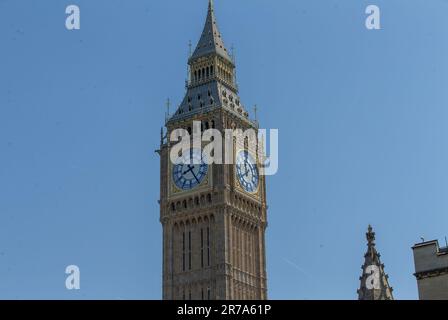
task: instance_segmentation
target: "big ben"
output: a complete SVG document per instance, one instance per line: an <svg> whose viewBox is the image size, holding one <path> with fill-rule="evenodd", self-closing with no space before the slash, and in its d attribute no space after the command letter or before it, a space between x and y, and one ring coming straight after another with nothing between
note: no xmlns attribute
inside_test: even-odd
<svg viewBox="0 0 448 320"><path fill-rule="evenodd" d="M174 142L169 140L174 130L185 129L189 134L215 129L224 135L225 131L238 129L258 131L258 123L250 119L249 114L238 96L238 87L235 80L235 63L225 46L218 28L214 10L213 1L209 0L206 22L198 44L188 60L189 76L185 97L173 115L167 117L161 140L160 153L160 219L163 230L163 299L174 300L210 300L247 299L260 300L267 299L267 285L265 249L265 232L267 225L267 212L265 178L260 167L259 149L232 140L232 163L208 163L201 148L191 148L189 152L179 155L179 161L173 161L171 155Z"/></svg>

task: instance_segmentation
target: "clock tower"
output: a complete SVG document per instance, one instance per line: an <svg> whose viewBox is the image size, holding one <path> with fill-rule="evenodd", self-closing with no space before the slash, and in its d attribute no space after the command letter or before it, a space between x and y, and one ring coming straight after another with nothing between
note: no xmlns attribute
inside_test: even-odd
<svg viewBox="0 0 448 320"><path fill-rule="evenodd" d="M215 17L213 2L209 0L206 22L198 44L188 61L189 75L185 97L173 115L168 115L165 126L161 133L160 160L160 219L163 230L163 299L187 300L244 299L262 300L267 298L265 246L265 235L267 213L265 179L261 174L259 151L241 140L232 138L230 143L222 147L225 154L225 146L230 145L232 157L232 164L208 163L202 149L194 148L179 157L178 161L172 161L170 155L175 142L170 141L171 133L177 129L185 129L189 134L215 129L224 135L226 129L245 131L251 129L257 134L259 124L251 120L238 95L238 87L235 80L235 65L224 44ZM197 160L193 164L189 159Z"/></svg>

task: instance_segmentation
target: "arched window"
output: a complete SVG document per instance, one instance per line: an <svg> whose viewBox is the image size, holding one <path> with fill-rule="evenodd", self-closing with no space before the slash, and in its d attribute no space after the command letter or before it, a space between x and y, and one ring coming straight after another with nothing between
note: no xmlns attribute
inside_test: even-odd
<svg viewBox="0 0 448 320"><path fill-rule="evenodd" d="M209 67L207 67L206 70L206 77L208 78L210 76Z"/></svg>
<svg viewBox="0 0 448 320"><path fill-rule="evenodd" d="M209 128L209 123L207 122L205 122L205 129L208 130Z"/></svg>
<svg viewBox="0 0 448 320"><path fill-rule="evenodd" d="M213 76L214 70L213 64L210 68L210 72L211 76Z"/></svg>
<svg viewBox="0 0 448 320"><path fill-rule="evenodd" d="M215 126L215 121L213 120L211 120L211 126L214 130Z"/></svg>
<svg viewBox="0 0 448 320"><path fill-rule="evenodd" d="M192 130L191 127L188 127L187 130L189 135L191 135Z"/></svg>

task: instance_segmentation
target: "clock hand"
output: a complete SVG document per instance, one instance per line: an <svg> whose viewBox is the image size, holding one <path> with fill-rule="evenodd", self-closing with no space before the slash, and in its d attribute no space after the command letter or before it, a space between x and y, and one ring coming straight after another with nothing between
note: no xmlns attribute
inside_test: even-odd
<svg viewBox="0 0 448 320"><path fill-rule="evenodd" d="M199 185L200 182L196 175L192 170L191 172L198 183Z"/></svg>
<svg viewBox="0 0 448 320"><path fill-rule="evenodd" d="M190 168L186 171L182 173L185 174L193 170L194 168L194 166L188 165L188 168Z"/></svg>

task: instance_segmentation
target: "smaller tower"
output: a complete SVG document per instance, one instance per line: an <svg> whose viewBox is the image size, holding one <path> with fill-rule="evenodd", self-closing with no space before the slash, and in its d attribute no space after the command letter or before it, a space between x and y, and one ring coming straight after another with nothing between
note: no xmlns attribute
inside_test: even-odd
<svg viewBox="0 0 448 320"><path fill-rule="evenodd" d="M380 256L375 247L375 233L369 224L366 236L368 249L364 256L365 260L362 268L363 272L360 278L360 289L358 289L358 300L394 300L392 293L393 289L389 284L387 275L384 270L384 264L381 263Z"/></svg>

